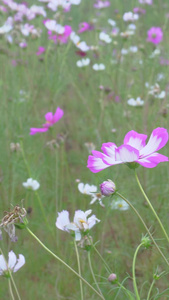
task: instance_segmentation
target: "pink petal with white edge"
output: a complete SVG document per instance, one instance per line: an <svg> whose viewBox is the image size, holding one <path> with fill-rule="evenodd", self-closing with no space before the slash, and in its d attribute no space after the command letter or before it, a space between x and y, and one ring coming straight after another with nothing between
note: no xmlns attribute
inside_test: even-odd
<svg viewBox="0 0 169 300"><path fill-rule="evenodd" d="M154 129L147 144L140 152L140 156L144 157L153 153L154 152L158 151L160 149L165 146L168 140L168 133L166 129L164 128L159 128L161 127Z"/></svg>
<svg viewBox="0 0 169 300"><path fill-rule="evenodd" d="M14 268L13 271L14 272L18 271L25 263L25 257L21 254L19 254L19 257L17 263Z"/></svg>
<svg viewBox="0 0 169 300"><path fill-rule="evenodd" d="M154 153L149 156L139 159L137 162L144 167L149 168L153 168L157 166L157 164L159 164L161 162L169 161L169 158L161 154L154 152L156 153Z"/></svg>
<svg viewBox="0 0 169 300"><path fill-rule="evenodd" d="M56 110L56 111L53 117L53 123L57 123L55 122L59 121L59 118L60 120L63 116L64 114L64 111L58 107Z"/></svg>
<svg viewBox="0 0 169 300"><path fill-rule="evenodd" d="M103 143L101 149L103 152L105 154L115 159L115 149L117 149L117 146L113 143L109 142L107 143Z"/></svg>
<svg viewBox="0 0 169 300"><path fill-rule="evenodd" d="M116 160L124 163L127 162L133 162L137 160L138 160L139 156L139 151L136 149L128 145L122 145L116 149L115 154Z"/></svg>
<svg viewBox="0 0 169 300"><path fill-rule="evenodd" d="M124 144L125 144L129 145L138 150L140 150L146 145L145 142L147 138L147 135L137 133L136 131L132 130L126 134L124 140Z"/></svg>
<svg viewBox="0 0 169 300"><path fill-rule="evenodd" d="M105 164L102 159L103 155L101 152L94 150L92 151L93 155L94 156L90 155L89 154L87 165L88 169L89 168L91 172L95 173L99 172L108 167L110 166L106 164Z"/></svg>

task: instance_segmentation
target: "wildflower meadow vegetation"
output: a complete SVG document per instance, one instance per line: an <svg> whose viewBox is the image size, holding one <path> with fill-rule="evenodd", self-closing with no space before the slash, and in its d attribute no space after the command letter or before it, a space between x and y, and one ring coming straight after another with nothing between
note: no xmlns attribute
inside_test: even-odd
<svg viewBox="0 0 169 300"><path fill-rule="evenodd" d="M93 299L114 300L169 300L169 143L168 96L169 92L169 0L32 0L26 1L0 0L0 97L1 101L0 178L0 300L58 299L87 300Z"/></svg>

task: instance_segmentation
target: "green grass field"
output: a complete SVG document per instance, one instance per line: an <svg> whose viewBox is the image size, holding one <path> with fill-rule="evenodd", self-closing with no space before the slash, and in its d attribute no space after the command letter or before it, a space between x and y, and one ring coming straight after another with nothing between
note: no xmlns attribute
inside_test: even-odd
<svg viewBox="0 0 169 300"><path fill-rule="evenodd" d="M153 5L142 5L136 0L110 0L110 6L100 9L93 7L94 1L84 0L78 5L72 5L70 12L65 12L59 7L56 13L46 7L47 3L30 0L26 2L29 8L33 4L44 7L47 17L37 16L31 20L25 19L21 22L14 22L13 29L8 33L14 38L12 43L7 42L7 33L0 34L0 97L1 101L0 154L0 214L2 219L5 211L11 211L15 205L23 206L27 211L28 226L47 247L78 272L77 260L73 237L69 233L59 230L55 225L58 212L68 210L72 221L75 210L91 210L100 221L90 232L95 246L108 265L111 271L116 274L120 283L135 295L133 284L132 264L135 251L146 231L142 224L131 208L125 211L111 209L111 202L119 197L115 195L103 198L104 208L97 202L90 206L91 196L79 193L77 178L81 182L99 186L103 181L110 179L115 182L118 192L128 199L139 212L160 248L168 260L169 246L161 229L151 210L147 205L135 179L134 172L124 164L112 166L98 173L93 173L86 167L89 153L85 143L93 143L99 152L103 143L112 142L119 146L123 143L124 136L131 130L150 136L152 131L158 127L169 129L168 110L169 67L167 63L169 48L168 28L169 24L169 0L155 0ZM7 260L9 250L13 250L16 255L23 254L26 260L25 264L13 277L22 300L59 299L85 300L101 298L83 283L83 297L80 291L79 278L43 249L26 229L15 229L19 240L15 243L11 242L7 233L2 229L3 238L0 242L0 247ZM164 300L169 298L169 286L168 267L153 244L149 249L142 248L138 253L135 270L139 296L131 299L160 299ZM139 166L137 173L144 189L163 224L166 231L169 235L169 204L168 200L169 188L169 171L168 162L163 162L155 168L146 168ZM77 48L70 39L64 44L54 42L48 39L47 30L42 22L45 19L54 19L61 25L70 25L77 35L80 22L92 23L93 29L79 34L81 41L86 41L87 45L95 47L88 51L86 57L90 57L90 65L82 68L77 67L76 62L83 58L76 54ZM113 299L125 300L130 298L119 284L112 285L108 280L109 274L97 252L92 248L90 252L92 267L101 292L106 300ZM46 132L30 135L30 127L40 127L45 122L44 115L48 112L55 112L58 106L64 111L64 116ZM119 34L127 30L128 23L123 20L123 13L133 11L134 6L147 10L145 14L140 14L139 19L135 21L136 29L133 35L124 38ZM82 276L98 291L89 266L88 251L78 247ZM19 299L13 287L13 299L9 291L8 280L1 275L0 282L0 300ZM147 41L147 32L152 26L161 28L163 32L163 39L157 46ZM26 23L32 24L37 28L42 30L40 36L35 38L32 34L22 37L19 26ZM162 91L166 92L165 97L161 99L149 94L149 88L145 87L146 81L151 87L158 83ZM25 189L21 184L31 177L41 183L37 192ZM7 12L0 12L0 28L5 22L8 16L15 16L16 11L11 10L3 0L1 5L7 8ZM140 97L144 102L144 106L136 107L128 105L127 99ZM113 39L109 45L99 40L99 34L103 30ZM155 282L149 298L148 293L156 270L158 274L165 271L164 276ZM120 31L116 37L112 33L112 26L108 23L108 19L113 19ZM138 46L137 53L121 54L121 49L128 49L132 46ZM102 63L106 66L104 71L96 71L91 67L96 63ZM21 150L11 152L10 143L20 143ZM38 46L45 46L45 52L37 57ZM19 43L22 38L28 43L26 48L19 47ZM169 156L168 144L159 153ZM154 49L159 49L160 53L151 58ZM163 74L163 78L158 82L159 74ZM39 203L39 198L43 207L43 213Z"/></svg>

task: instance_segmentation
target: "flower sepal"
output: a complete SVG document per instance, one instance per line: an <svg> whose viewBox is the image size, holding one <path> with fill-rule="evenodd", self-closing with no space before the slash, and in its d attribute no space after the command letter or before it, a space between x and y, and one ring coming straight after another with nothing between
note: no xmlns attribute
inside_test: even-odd
<svg viewBox="0 0 169 300"><path fill-rule="evenodd" d="M26 217L25 216L22 220L22 222L18 223L16 223L14 224L16 228L21 229L19 230L24 229L27 227L27 226L29 222L28 221Z"/></svg>
<svg viewBox="0 0 169 300"><path fill-rule="evenodd" d="M126 163L126 164L129 168L134 170L140 166L137 162L129 162L131 163Z"/></svg>

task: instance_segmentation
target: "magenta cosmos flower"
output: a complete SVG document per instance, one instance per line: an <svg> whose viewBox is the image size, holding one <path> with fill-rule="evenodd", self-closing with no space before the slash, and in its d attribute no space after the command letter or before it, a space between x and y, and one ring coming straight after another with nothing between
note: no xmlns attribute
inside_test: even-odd
<svg viewBox="0 0 169 300"><path fill-rule="evenodd" d="M133 130L127 133L124 139L124 144L118 147L113 143L110 142L102 144L102 148L103 153L98 151L92 150L93 157L91 154L88 159L88 163L87 167L94 173L96 173L110 166L124 163L129 164L129 162L132 167L131 163L135 162L147 168L151 168L156 167L157 164L161 162L168 161L168 157L165 156L156 152L163 147L164 147L168 140L168 133L166 129L160 127L155 129L154 129L146 146L145 142L147 138L147 135L137 133Z"/></svg>
<svg viewBox="0 0 169 300"><path fill-rule="evenodd" d="M34 135L34 134L48 131L50 127L61 119L64 114L64 111L58 107L56 110L55 114L51 113L53 112L47 112L49 113L45 114L46 123L44 125L43 123L43 128L30 128L30 135Z"/></svg>
<svg viewBox="0 0 169 300"><path fill-rule="evenodd" d="M147 33L147 41L148 41L156 45L157 44L158 44L162 41L163 37L163 32L161 28L159 27L153 27L149 29Z"/></svg>

